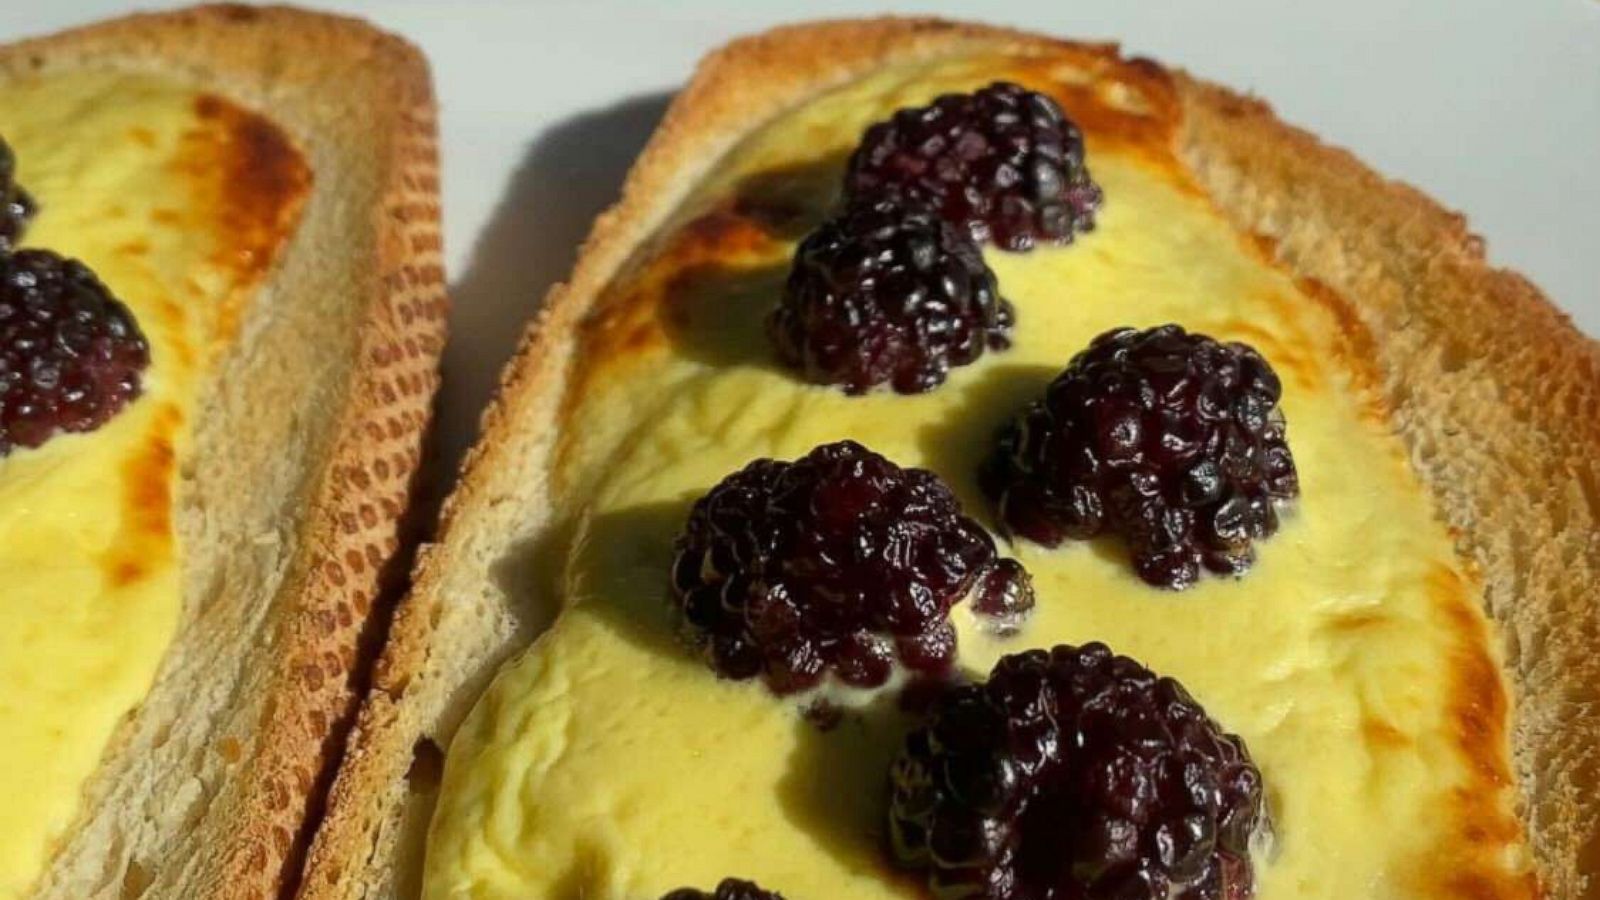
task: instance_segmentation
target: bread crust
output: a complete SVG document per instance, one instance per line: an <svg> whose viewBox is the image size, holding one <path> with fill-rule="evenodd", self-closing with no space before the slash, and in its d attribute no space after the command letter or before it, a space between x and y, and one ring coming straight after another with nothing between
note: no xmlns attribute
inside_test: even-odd
<svg viewBox="0 0 1600 900"><path fill-rule="evenodd" d="M209 6L170 13L139 15L0 47L0 80L87 68L159 74L227 97L271 118L307 156L315 179L300 222L245 314L238 338L214 366L202 387L191 461L178 488L178 526L185 545L183 622L143 705L123 724L86 791L85 811L35 889L36 897L267 898L284 894L298 872L311 814L337 760L359 686L363 633L380 619L386 566L401 547L401 526L431 409L447 306L440 249L434 101L426 62L416 49L359 21L285 8Z"/></svg>
<svg viewBox="0 0 1600 900"><path fill-rule="evenodd" d="M1488 608L1507 638L1506 671L1518 701L1513 733L1515 762L1544 893L1557 898L1599 897L1600 671L1600 607L1586 589L1600 562L1600 475L1593 457L1600 440L1600 351L1520 276L1491 267L1461 218L1408 186L1384 179L1346 153L1278 120L1266 105L1143 59L1130 63L1171 85L1183 113L1176 150L1228 218L1244 232L1260 234L1290 268L1352 299L1382 370L1396 425L1428 486L1485 576ZM438 753L495 667L553 615L552 598L508 597L491 576L503 553L532 545L553 522L549 509L552 457L580 323L605 286L727 150L776 114L886 63L981 51L1077 55L1118 63L1117 47L1070 43L1003 29L923 19L880 19L795 25L740 40L706 57L627 178L621 201L597 220L568 283L554 287L505 372L433 544L420 559L314 843L301 896L317 898L413 896Z"/></svg>

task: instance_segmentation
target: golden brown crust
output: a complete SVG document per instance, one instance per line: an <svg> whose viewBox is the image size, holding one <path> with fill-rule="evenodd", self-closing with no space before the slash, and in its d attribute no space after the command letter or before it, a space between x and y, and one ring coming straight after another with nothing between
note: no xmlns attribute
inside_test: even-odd
<svg viewBox="0 0 1600 900"><path fill-rule="evenodd" d="M1508 637L1508 668L1519 702L1513 744L1546 894L1566 898L1600 896L1595 800L1600 762L1600 664L1594 653L1600 615L1586 588L1599 563L1594 515L1600 504L1600 473L1592 460L1600 429L1600 353L1519 276L1490 268L1462 221L1413 189L1384 180L1348 155L1278 121L1264 105L1145 61L1119 62L1114 47L1073 44L1012 31L926 20L883 19L793 26L742 40L707 56L629 176L620 203L597 221L568 284L556 287L506 371L434 546L425 553L399 615L312 853L303 896L318 898L411 896L431 796L427 770L490 673L551 615L551 597L517 595L495 573L504 553L529 554L550 524L551 454L579 327L605 287L727 149L774 114L884 63L976 51L1072 55L1088 64L1131 65L1172 83L1184 109L1179 152L1228 216L1246 233L1262 233L1296 272L1355 300L1385 376L1397 423L1426 479L1487 576L1490 609Z"/></svg>
<svg viewBox="0 0 1600 900"><path fill-rule="evenodd" d="M1600 349L1521 276L1486 264L1482 240L1468 231L1465 220L1408 186L1381 178L1351 156L1277 120L1266 105L1181 76L1188 130L1182 151L1218 203L1240 226L1276 238L1280 257L1299 273L1327 282L1349 297L1370 330L1397 427L1411 449L1413 461L1485 576L1487 608L1505 637L1506 666L1516 701L1511 744L1545 895L1564 898L1600 896L1600 702L1600 611L1589 585L1600 562L1600 490L1595 451L1600 444Z"/></svg>
<svg viewBox="0 0 1600 900"><path fill-rule="evenodd" d="M434 105L426 62L412 46L357 21L283 8L213 6L122 19L0 48L0 80L81 68L151 72L187 81L266 113L308 154L316 180L299 231L279 260L202 395L193 464L178 493L185 545L185 620L146 703L122 730L88 791L90 802L80 826L60 849L37 892L40 897L129 896L263 898L279 895L293 874L309 810L336 759L353 702L359 640L378 602L431 410L446 309L439 240Z"/></svg>

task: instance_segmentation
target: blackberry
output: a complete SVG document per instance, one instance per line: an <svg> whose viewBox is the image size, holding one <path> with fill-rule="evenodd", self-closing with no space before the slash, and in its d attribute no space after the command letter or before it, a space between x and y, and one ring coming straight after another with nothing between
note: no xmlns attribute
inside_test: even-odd
<svg viewBox="0 0 1600 900"><path fill-rule="evenodd" d="M1077 232L1090 230L1103 195L1085 167L1083 134L1050 97L1010 83L997 82L972 94L944 94L925 107L901 109L889 119L869 127L848 163L844 189L848 197L905 196L931 204L945 219L969 229L976 241L990 240L1005 250L1023 251L1039 243L1069 243Z"/></svg>
<svg viewBox="0 0 1600 900"><path fill-rule="evenodd" d="M752 882L733 878L726 878L719 883L714 892L707 892L691 888L683 888L672 891L662 897L661 900L785 900L781 894L764 890Z"/></svg>
<svg viewBox="0 0 1600 900"><path fill-rule="evenodd" d="M854 204L807 236L797 249L783 296L768 320L768 331L780 358L814 382L841 386L847 393L859 394L886 383L899 393L922 393L942 383L951 367L972 363L988 349L999 350L1009 347L1014 314L1011 305L999 296L994 275L984 262L979 247L967 235L924 208L896 200Z"/></svg>
<svg viewBox="0 0 1600 900"><path fill-rule="evenodd" d="M19 239L35 209L32 198L15 183L15 158L10 146L0 138L0 250L14 246Z"/></svg>
<svg viewBox="0 0 1600 900"><path fill-rule="evenodd" d="M963 515L951 490L931 471L900 467L854 442L821 445L794 463L760 459L725 479L695 504L678 544L673 569L674 592L688 630L719 675L736 680L762 676L773 691L786 695L816 686L830 673L847 685L868 688L885 684L896 661L915 674L944 675L954 658L956 638L949 610L980 586L1012 596L1005 616L1015 617L1032 605L1032 591L1019 567L1001 566L992 539L977 523Z"/></svg>
<svg viewBox="0 0 1600 900"><path fill-rule="evenodd" d="M149 348L132 315L82 263L40 249L0 254L0 457L16 446L37 447L58 431L87 432L100 426L141 393L141 374L149 362Z"/></svg>
<svg viewBox="0 0 1600 900"><path fill-rule="evenodd" d="M1048 546L1113 531L1129 543L1137 573L1150 584L1182 590L1196 581L1202 566L1216 573L1242 575L1254 561L1252 543L1277 531L1276 503L1298 495L1298 482L1279 404L1282 386L1269 363L1253 349L1168 325L1147 330L1117 329L1101 335L1076 356L1039 399L1001 432L998 449L983 474L986 487L999 503L1000 517L1010 531Z"/></svg>
<svg viewBox="0 0 1600 900"><path fill-rule="evenodd" d="M1029 651L1000 659L987 682L951 688L922 727L911 732L891 771L890 831L893 850L903 864L926 869L936 897L997 900L1242 900L1253 895L1251 837L1265 825L1262 778L1239 737L1224 733L1179 684L1097 643Z"/></svg>

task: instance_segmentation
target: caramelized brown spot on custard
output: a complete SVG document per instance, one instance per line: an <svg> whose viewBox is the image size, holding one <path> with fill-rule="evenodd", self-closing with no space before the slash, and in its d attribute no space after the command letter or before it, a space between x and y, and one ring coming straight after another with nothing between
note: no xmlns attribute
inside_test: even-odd
<svg viewBox="0 0 1600 900"><path fill-rule="evenodd" d="M609 285L579 327L578 350L569 388L564 394L561 420L567 420L593 384L674 345L675 337L685 333L684 325L694 314L695 298L718 296L750 272L776 271L775 266L786 264L785 243L757 218L739 211L736 197L719 204L684 224L654 247L632 271ZM755 299L762 315L777 295L775 291ZM758 352L765 352L763 345L755 345Z"/></svg>
<svg viewBox="0 0 1600 900"><path fill-rule="evenodd" d="M798 239L824 219L840 198L841 176L845 169L846 156L830 155L815 160L782 166L748 175L734 189L730 206L733 213L758 225L774 236Z"/></svg>
<svg viewBox="0 0 1600 900"><path fill-rule="evenodd" d="M123 462L121 516L116 537L103 561L104 576L113 588L125 587L146 578L169 560L173 552L172 495L175 471L174 441L182 424L181 412L173 405L163 405L152 417L150 426L137 451Z"/></svg>
<svg viewBox="0 0 1600 900"><path fill-rule="evenodd" d="M1266 328L1249 319L1231 318L1214 329L1218 339L1244 342L1252 347L1266 359L1283 380L1309 392L1315 392L1322 388L1328 374L1324 363L1310 348L1311 335L1297 327L1296 298L1278 292L1268 296L1268 302L1282 311L1275 321L1290 328L1287 334Z"/></svg>
<svg viewBox="0 0 1600 900"><path fill-rule="evenodd" d="M1454 679L1452 710L1457 736L1476 772L1487 786L1510 785L1510 775L1497 764L1499 753L1487 754L1477 751L1503 745L1508 704L1504 684L1495 661L1487 654L1488 636L1482 620L1468 604L1472 602L1467 582L1455 571L1440 568L1430 575L1429 584L1442 623L1454 639L1452 658Z"/></svg>
<svg viewBox="0 0 1600 900"><path fill-rule="evenodd" d="M194 101L199 124L184 135L172 165L187 178L191 188L190 215L176 214L176 225L201 229L215 236L216 246L211 262L227 273L234 291L217 312L215 335L224 340L235 332L245 292L259 282L296 223L312 182L312 173L302 153L280 127L268 119L216 95L203 94ZM158 221L167 211L158 211Z"/></svg>
<svg viewBox="0 0 1600 900"><path fill-rule="evenodd" d="M1413 747L1413 741L1407 734L1392 723L1375 716L1369 715L1362 718L1361 729L1363 736L1369 745L1375 748L1387 750L1404 750Z"/></svg>
<svg viewBox="0 0 1600 900"><path fill-rule="evenodd" d="M1441 630L1450 637L1451 717L1456 748L1467 765L1467 778L1453 790L1441 815L1456 826L1456 840L1447 842L1423 860L1424 868L1416 874L1427 895L1502 900L1539 897L1537 878L1530 867L1521 872L1506 872L1505 854L1515 852L1523 844L1524 827L1509 803L1515 786L1507 763L1509 697L1497 663L1488 650L1490 638L1484 619L1470 605L1478 601L1479 582L1443 565L1429 573L1428 584Z"/></svg>
<svg viewBox="0 0 1600 900"><path fill-rule="evenodd" d="M1146 59L1117 60L1113 49L1068 48L1065 53L1018 60L995 75L1000 80L1012 80L1052 96L1085 134L1088 164L1092 172L1096 149L1140 150L1162 156L1169 155L1182 117L1174 83L1166 69Z"/></svg>
<svg viewBox="0 0 1600 900"><path fill-rule="evenodd" d="M1296 286L1304 296L1331 314L1337 325L1339 339L1335 346L1335 351L1368 401L1368 413L1378 420L1386 420L1390 412L1389 406L1383 396L1383 375L1379 358L1377 341L1351 301L1329 284L1309 275L1296 278Z"/></svg>
<svg viewBox="0 0 1600 900"><path fill-rule="evenodd" d="M684 264L725 259L770 251L774 246L773 234L757 218L739 210L740 200L736 199L717 207L682 226L659 258L661 262Z"/></svg>
<svg viewBox="0 0 1600 900"><path fill-rule="evenodd" d="M1391 617L1374 609L1368 609L1344 613L1331 618L1328 624L1332 630L1340 632L1355 632L1384 627L1392 623Z"/></svg>
<svg viewBox="0 0 1600 900"><path fill-rule="evenodd" d="M600 298L581 326L587 361L597 353L601 358L616 353L616 343L637 343L636 330L647 325L659 329L661 308L692 273L710 267L736 266L740 260L767 257L778 246L767 230L752 218L734 211L732 203L716 207L678 228L632 275L614 283Z"/></svg>
<svg viewBox="0 0 1600 900"><path fill-rule="evenodd" d="M1333 344L1333 355L1338 359L1365 401L1365 412L1375 421L1386 421L1391 409L1382 394L1384 380L1378 354L1378 344L1371 330L1360 316L1354 304L1333 286L1313 276L1299 275L1294 278L1295 287L1303 298L1332 317L1337 330ZM1281 268L1280 243L1275 237L1257 232L1240 232L1240 242L1253 258L1270 267ZM1226 220L1227 213L1213 203L1213 209ZM1292 312L1297 304L1286 304L1286 312Z"/></svg>

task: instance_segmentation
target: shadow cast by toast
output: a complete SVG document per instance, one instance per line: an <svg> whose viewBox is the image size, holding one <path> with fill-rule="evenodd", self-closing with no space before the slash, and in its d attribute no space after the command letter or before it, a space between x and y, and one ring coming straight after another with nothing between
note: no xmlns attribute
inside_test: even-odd
<svg viewBox="0 0 1600 900"><path fill-rule="evenodd" d="M635 97L603 109L584 113L549 127L535 139L509 183L486 228L478 235L466 267L450 286L453 307L450 338L443 356L443 380L440 391L439 424L443 438L437 465L445 476L455 472L463 454L477 434L479 415L491 399L502 365L510 358L526 322L539 310L549 287L568 276L578 250L597 216L618 199L625 175L661 119L672 97L664 92Z"/></svg>

